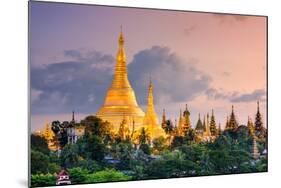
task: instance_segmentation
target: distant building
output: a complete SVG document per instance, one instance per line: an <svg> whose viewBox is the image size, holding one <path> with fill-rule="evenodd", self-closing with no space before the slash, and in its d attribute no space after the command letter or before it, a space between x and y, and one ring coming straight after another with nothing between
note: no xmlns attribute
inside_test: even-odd
<svg viewBox="0 0 281 188"><path fill-rule="evenodd" d="M74 115L74 110L72 113L72 119L67 129L68 144L73 144L77 142L77 140L83 136L85 131L85 128L80 125L81 124L76 123Z"/></svg>

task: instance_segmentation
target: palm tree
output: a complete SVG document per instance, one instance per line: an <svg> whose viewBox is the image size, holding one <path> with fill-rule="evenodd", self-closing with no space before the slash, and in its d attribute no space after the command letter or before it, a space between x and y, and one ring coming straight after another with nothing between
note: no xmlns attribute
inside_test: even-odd
<svg viewBox="0 0 281 188"><path fill-rule="evenodd" d="M174 127L171 120L167 120L166 122L166 126L164 128L165 133L168 135L169 142L169 146L171 146L171 141L172 135L174 131Z"/></svg>
<svg viewBox="0 0 281 188"><path fill-rule="evenodd" d="M141 128L140 133L139 137L138 135L139 144L150 144L150 137L148 133L144 127L142 128Z"/></svg>

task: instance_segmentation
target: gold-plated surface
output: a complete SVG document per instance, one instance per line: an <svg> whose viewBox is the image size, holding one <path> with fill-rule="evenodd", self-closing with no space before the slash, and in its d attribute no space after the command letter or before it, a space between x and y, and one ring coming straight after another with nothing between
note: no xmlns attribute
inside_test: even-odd
<svg viewBox="0 0 281 188"><path fill-rule="evenodd" d="M164 136L164 132L162 128L160 127L158 118L154 108L153 95L153 89L151 79L150 82L148 92L147 105L147 109L144 118L143 125L147 128L148 132L149 136L150 134L151 139L153 139L160 136Z"/></svg>
<svg viewBox="0 0 281 188"><path fill-rule="evenodd" d="M105 121L110 122L113 126L113 128L116 132L119 128L120 124L125 117L130 127L134 120L136 128L142 126L144 114L142 110L138 105L133 88L132 88L128 79L127 69L126 64L126 57L124 47L124 39L122 30L119 37L119 47L118 52L116 58L116 64L114 77L111 85L107 92L105 99L104 104L98 111L96 115Z"/></svg>

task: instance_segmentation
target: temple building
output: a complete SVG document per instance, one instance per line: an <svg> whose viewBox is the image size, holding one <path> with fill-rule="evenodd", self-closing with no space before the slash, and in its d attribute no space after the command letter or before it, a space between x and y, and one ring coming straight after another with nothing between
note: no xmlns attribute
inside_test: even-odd
<svg viewBox="0 0 281 188"><path fill-rule="evenodd" d="M255 130L255 134L259 140L265 140L266 138L266 130L264 126L263 125L262 118L259 107L259 101L257 101L257 111L255 119L255 124L254 128Z"/></svg>
<svg viewBox="0 0 281 188"><path fill-rule="evenodd" d="M83 136L85 131L85 128L83 127L78 123L76 123L74 115L74 110L72 113L72 120L70 122L68 127L67 128L67 132L68 144L73 144L77 142L77 140Z"/></svg>
<svg viewBox="0 0 281 188"><path fill-rule="evenodd" d="M182 110L180 109L179 119L177 129L178 127L179 134L181 134L180 130L181 131L182 130L183 122Z"/></svg>
<svg viewBox="0 0 281 188"><path fill-rule="evenodd" d="M141 108L138 105L134 91L128 79L127 69L126 62L126 56L124 46L125 41L123 36L122 29L119 38L119 47L118 52L116 58L116 63L114 77L111 85L107 92L104 102L103 106L102 106L95 115L105 121L107 121L113 125L113 129L116 133L118 131L120 124L123 120L125 118L131 128L133 122L135 123L136 129L140 128L143 124L143 120L145 115Z"/></svg>
<svg viewBox="0 0 281 188"><path fill-rule="evenodd" d="M211 136L209 120L209 115L207 112L207 118L205 122L205 117L204 115L204 120L203 125L205 130L204 133L204 138L205 140L209 140Z"/></svg>
<svg viewBox="0 0 281 188"><path fill-rule="evenodd" d="M186 108L184 112L183 113L183 119L180 131L181 135L186 135L191 128L190 113L187 107L187 103L186 105Z"/></svg>
<svg viewBox="0 0 281 188"><path fill-rule="evenodd" d="M164 136L165 135L164 131L161 127L156 113L154 108L153 93L153 89L152 82L150 79L150 82L148 92L147 103L147 107L145 115L143 121L143 125L146 129L152 140L160 136Z"/></svg>
<svg viewBox="0 0 281 188"><path fill-rule="evenodd" d="M250 117L248 115L248 120L247 125L249 132L249 133L252 137L255 136L255 131L253 123Z"/></svg>
<svg viewBox="0 0 281 188"><path fill-rule="evenodd" d="M226 128L224 129L236 130L238 127L238 123L236 119L235 113L234 112L234 108L232 104L232 109L230 117L228 121L227 120Z"/></svg>
<svg viewBox="0 0 281 188"><path fill-rule="evenodd" d="M197 136L201 139L203 139L204 133L204 127L200 117L200 113L198 119L195 129L195 132Z"/></svg>
<svg viewBox="0 0 281 188"><path fill-rule="evenodd" d="M212 113L210 123L210 129L211 135L212 137L216 137L217 135L217 129L215 119L214 112L212 108Z"/></svg>

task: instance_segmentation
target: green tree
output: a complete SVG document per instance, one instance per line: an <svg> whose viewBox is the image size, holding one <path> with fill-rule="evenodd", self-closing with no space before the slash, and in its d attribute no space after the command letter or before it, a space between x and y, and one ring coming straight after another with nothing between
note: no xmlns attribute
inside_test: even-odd
<svg viewBox="0 0 281 188"><path fill-rule="evenodd" d="M167 120L166 123L166 125L164 129L165 133L168 135L169 145L170 147L171 145L171 141L174 130L174 127L171 120Z"/></svg>
<svg viewBox="0 0 281 188"><path fill-rule="evenodd" d="M139 148L141 150L146 154L149 155L151 154L151 149L149 145L147 144L141 144Z"/></svg>
<svg viewBox="0 0 281 188"><path fill-rule="evenodd" d="M78 151L78 146L75 144L67 144L63 149L61 153L61 163L63 167L67 168L71 168L77 166L79 158Z"/></svg>
<svg viewBox="0 0 281 188"><path fill-rule="evenodd" d="M39 151L33 150L31 150L31 172L32 174L47 173L48 171L47 165L49 164L49 160L48 156L43 153Z"/></svg>
<svg viewBox="0 0 281 188"><path fill-rule="evenodd" d="M160 154L165 148L165 138L162 136L159 137L154 139L153 140L153 153L156 154Z"/></svg>
<svg viewBox="0 0 281 188"><path fill-rule="evenodd" d="M118 168L122 170L128 170L131 166L131 164L133 152L134 151L133 148L132 144L129 142L120 142L112 145L111 152L112 157L121 161L121 164L118 165Z"/></svg>
<svg viewBox="0 0 281 188"><path fill-rule="evenodd" d="M89 171L91 173L96 172L102 170L102 165L104 164L100 164L96 161L91 159L79 159L78 164L77 166L83 169L85 169Z"/></svg>
<svg viewBox="0 0 281 188"><path fill-rule="evenodd" d="M95 116L88 116L83 120L81 121L81 125L84 126L85 126L85 130L86 134L89 134L101 137L103 139L102 141L106 144L113 140L113 136L112 129L109 122L104 122L99 118Z"/></svg>
<svg viewBox="0 0 281 188"><path fill-rule="evenodd" d="M113 169L108 169L101 171L91 174L87 175L86 183L93 183L104 182L121 181L125 181L130 180L133 178L130 176L126 175L121 172L117 171Z"/></svg>
<svg viewBox="0 0 281 188"><path fill-rule="evenodd" d="M101 137L93 135L88 136L90 137L84 137L85 145L85 149L86 157L84 158L87 158L98 161L102 161L103 160L105 155L106 155L107 151L105 144L103 142Z"/></svg>
<svg viewBox="0 0 281 188"><path fill-rule="evenodd" d="M188 128L188 131L184 137L184 142L188 144L195 143L196 139L196 134L194 130L195 129L190 128L189 130Z"/></svg>
<svg viewBox="0 0 281 188"><path fill-rule="evenodd" d="M89 174L89 171L85 169L78 167L74 167L76 168L72 168L68 170L72 185L73 184L85 183L87 179L87 175Z"/></svg>
<svg viewBox="0 0 281 188"><path fill-rule="evenodd" d="M48 155L50 151L49 150L48 146L47 141L44 137L38 136L40 135L31 134L31 141L30 139L31 145L31 149L34 150L39 151L46 155Z"/></svg>
<svg viewBox="0 0 281 188"><path fill-rule="evenodd" d="M48 186L52 186L56 185L56 177L54 175L48 174L35 174L37 175L32 174L31 177L31 187L37 187Z"/></svg>
<svg viewBox="0 0 281 188"><path fill-rule="evenodd" d="M139 144L150 144L151 139L150 141L150 136L144 127L140 129L140 133L138 137Z"/></svg>
<svg viewBox="0 0 281 188"><path fill-rule="evenodd" d="M62 148L66 145L68 141L67 132L67 127L69 126L69 122L65 121L61 123L61 122L56 120L52 122L52 126L51 128L55 135L55 143L58 144L59 147Z"/></svg>
<svg viewBox="0 0 281 188"><path fill-rule="evenodd" d="M172 143L171 144L171 148L176 148L184 144L184 137L182 136L175 136L173 139Z"/></svg>
<svg viewBox="0 0 281 188"><path fill-rule="evenodd" d="M176 150L171 152L168 151L162 155L160 159L157 159L153 161L147 166L146 171L147 177L152 178L169 178L176 177L193 176L198 168L198 166L193 162L184 158L186 158L184 154L180 151Z"/></svg>

